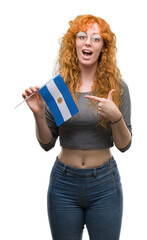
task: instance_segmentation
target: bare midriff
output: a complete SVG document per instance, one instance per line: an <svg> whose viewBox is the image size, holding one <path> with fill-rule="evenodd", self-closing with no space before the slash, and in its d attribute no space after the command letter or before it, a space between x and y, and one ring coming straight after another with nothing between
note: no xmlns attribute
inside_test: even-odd
<svg viewBox="0 0 147 240"><path fill-rule="evenodd" d="M58 157L59 161L60 161L69 166L83 169L96 167L101 165L105 162L109 160L112 156L111 152L109 148L105 149L84 150L77 149L63 148L62 149Z"/></svg>

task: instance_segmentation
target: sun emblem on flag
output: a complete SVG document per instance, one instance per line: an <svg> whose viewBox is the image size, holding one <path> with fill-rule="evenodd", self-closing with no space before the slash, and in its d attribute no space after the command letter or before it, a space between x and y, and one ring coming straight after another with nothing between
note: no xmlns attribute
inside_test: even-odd
<svg viewBox="0 0 147 240"><path fill-rule="evenodd" d="M57 99L58 103L61 103L62 102L62 98L60 97Z"/></svg>

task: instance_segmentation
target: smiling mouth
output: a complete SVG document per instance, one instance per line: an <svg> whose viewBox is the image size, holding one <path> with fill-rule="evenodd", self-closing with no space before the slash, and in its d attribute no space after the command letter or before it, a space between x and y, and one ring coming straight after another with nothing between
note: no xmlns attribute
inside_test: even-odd
<svg viewBox="0 0 147 240"><path fill-rule="evenodd" d="M86 50L82 50L83 55L86 56L90 56L94 53L92 51Z"/></svg>

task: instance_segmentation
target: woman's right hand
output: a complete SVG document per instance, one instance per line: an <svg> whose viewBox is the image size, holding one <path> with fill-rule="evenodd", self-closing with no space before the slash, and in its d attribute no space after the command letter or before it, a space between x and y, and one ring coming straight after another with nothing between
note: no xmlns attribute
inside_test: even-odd
<svg viewBox="0 0 147 240"><path fill-rule="evenodd" d="M26 101L29 107L35 115L42 114L44 114L45 110L45 102L41 96L38 91L39 89L39 87L37 86L35 87L31 87L27 89L26 89L24 93L22 93L22 97L25 99L30 96L34 91L35 93L27 100Z"/></svg>

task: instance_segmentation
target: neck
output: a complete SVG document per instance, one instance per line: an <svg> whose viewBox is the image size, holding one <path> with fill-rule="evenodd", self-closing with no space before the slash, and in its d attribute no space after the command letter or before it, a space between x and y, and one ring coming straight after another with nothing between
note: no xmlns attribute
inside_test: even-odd
<svg viewBox="0 0 147 240"><path fill-rule="evenodd" d="M85 85L86 84L88 84L90 86L91 84L91 87L95 79L96 70L97 66L96 64L91 66L84 66L79 64L79 66L81 73L80 77L81 79L81 83Z"/></svg>

